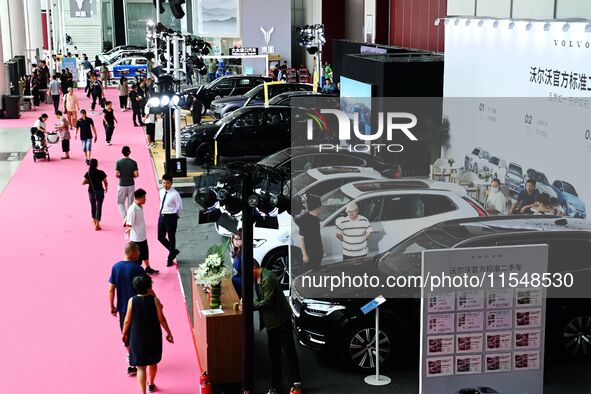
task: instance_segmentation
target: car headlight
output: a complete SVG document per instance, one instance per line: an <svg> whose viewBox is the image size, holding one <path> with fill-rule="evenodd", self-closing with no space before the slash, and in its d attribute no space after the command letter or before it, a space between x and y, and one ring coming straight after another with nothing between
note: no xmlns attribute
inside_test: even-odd
<svg viewBox="0 0 591 394"><path fill-rule="evenodd" d="M256 248L257 248L263 245L266 241L266 239L254 239L253 242L253 247Z"/></svg>
<svg viewBox="0 0 591 394"><path fill-rule="evenodd" d="M319 316L326 316L336 311L346 309L345 306L329 303L322 303L318 302L316 303L312 303L306 304L306 312L309 314Z"/></svg>

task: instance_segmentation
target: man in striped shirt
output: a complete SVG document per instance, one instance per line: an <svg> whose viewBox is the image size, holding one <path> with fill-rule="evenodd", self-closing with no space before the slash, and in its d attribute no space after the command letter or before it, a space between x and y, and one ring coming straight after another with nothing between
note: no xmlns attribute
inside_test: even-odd
<svg viewBox="0 0 591 394"><path fill-rule="evenodd" d="M343 249L343 260L347 260L367 256L369 250L367 242L373 230L367 218L359 214L359 208L355 202L350 202L346 207L347 217L341 217L336 220L336 238L342 241Z"/></svg>

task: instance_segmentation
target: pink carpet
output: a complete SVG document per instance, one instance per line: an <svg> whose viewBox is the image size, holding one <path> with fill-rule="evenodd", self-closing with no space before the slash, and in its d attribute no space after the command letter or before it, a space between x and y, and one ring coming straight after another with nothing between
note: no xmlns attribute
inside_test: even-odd
<svg viewBox="0 0 591 394"><path fill-rule="evenodd" d="M154 278L154 289L164 305L164 310L175 339L174 346L164 341L164 350L156 381L159 392L185 394L199 392L199 368L190 326L176 268L167 268L165 250L157 240L158 191L152 164L141 128L134 128L131 120L132 112L120 112L115 90L110 88L107 96L113 101L118 121L111 145L106 147L101 116L92 114L100 139L94 146L93 156L99 160L99 168L107 172L109 185L103 208L102 231L93 231L86 186L80 185L86 168L79 140L71 142L71 160L60 160L61 147L58 143L50 148L52 160L34 163L29 152L0 198L0 223L4 224L0 245L0 273L3 279L0 289L1 310L0 327L0 392L13 394L54 393L133 393L139 391L135 377L126 376L126 352L121 342L118 320L110 315L108 299L108 280L112 264L122 259L124 241L122 222L116 203L117 181L114 175L114 163L121 155L121 146L130 145L132 152L131 157L138 161L140 176L136 181L136 188L142 187L148 192L145 210L152 266L162 272ZM36 111L26 112L20 120L0 120L0 127L30 127L43 111L51 115L47 126L54 124L53 106L43 104ZM90 109L90 103L80 88L77 92L82 108ZM28 131L22 138L29 139Z"/></svg>

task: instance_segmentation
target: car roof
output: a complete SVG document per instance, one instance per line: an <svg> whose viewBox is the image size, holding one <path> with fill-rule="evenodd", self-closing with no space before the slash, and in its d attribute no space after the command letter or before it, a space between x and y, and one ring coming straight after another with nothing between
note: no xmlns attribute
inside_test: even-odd
<svg viewBox="0 0 591 394"><path fill-rule="evenodd" d="M453 183L436 181L423 179L385 179L373 181L363 181L353 182L342 186L341 189L344 193L355 198L366 194L382 192L401 191L406 191L421 190L453 192L459 195L466 195L466 191L460 186Z"/></svg>
<svg viewBox="0 0 591 394"><path fill-rule="evenodd" d="M311 176L318 180L322 180L349 177L353 175L367 176L377 178L377 179L382 178L381 174L372 168L361 167L347 166L330 166L328 167L321 167L308 170L307 173Z"/></svg>

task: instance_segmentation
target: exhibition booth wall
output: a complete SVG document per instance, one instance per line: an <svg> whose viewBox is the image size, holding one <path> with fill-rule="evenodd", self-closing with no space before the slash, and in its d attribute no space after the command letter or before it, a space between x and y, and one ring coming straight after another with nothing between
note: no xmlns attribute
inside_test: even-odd
<svg viewBox="0 0 591 394"><path fill-rule="evenodd" d="M591 137L589 129L591 110L591 71L588 60L591 53L591 36L587 22L536 22L504 20L499 21L450 18L447 24L446 38L444 96L444 115L450 122L450 147L443 152L443 158L452 158L459 164L478 173L493 155L506 164L499 167L501 183L511 183L509 172L526 179L532 177L538 180L538 189L559 199L564 210L571 216L586 217L585 207L591 206L591 189L585 169L591 164ZM517 192L524 185L513 182L510 188Z"/></svg>

